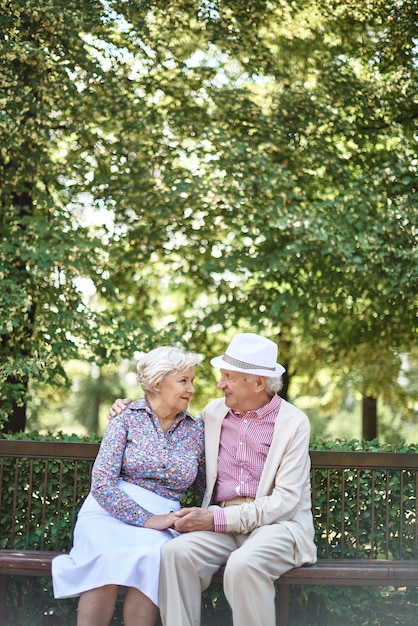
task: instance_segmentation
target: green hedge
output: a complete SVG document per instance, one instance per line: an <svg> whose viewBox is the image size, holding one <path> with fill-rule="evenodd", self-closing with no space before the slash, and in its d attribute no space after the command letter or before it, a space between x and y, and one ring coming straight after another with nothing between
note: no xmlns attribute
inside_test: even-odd
<svg viewBox="0 0 418 626"><path fill-rule="evenodd" d="M383 558L414 558L416 549L416 473L405 471L401 474L398 470L388 471L352 470L346 469L343 474L339 471L331 471L330 494L327 501L326 494L327 470L315 470L313 485L315 492L315 504L314 511L318 558L367 558L371 556ZM413 604L410 617L405 615L399 622L397 616L390 616L385 606L387 591L377 587L304 586L299 589L293 589L293 613L292 626L306 626L310 624L321 626L341 624L341 618L348 624L359 626L390 624L415 624L418 612L417 601L417 589L404 590L401 605L407 606L407 597ZM310 448L316 450L418 453L418 445L403 443L399 445L380 444L377 439L369 442L358 440L347 440L324 441L319 438L312 438ZM357 498L362 503L360 514L356 516ZM340 532L342 517L344 522L344 533ZM327 517L331 532L326 534ZM352 540L357 533L359 537L358 544ZM369 542L373 526L373 545ZM344 504L342 498L344 492Z"/></svg>
<svg viewBox="0 0 418 626"><path fill-rule="evenodd" d="M15 459L2 459L3 485L0 513L0 548L55 550L67 551L70 547L72 540L72 532L78 511L89 490L90 478L90 463L86 461L73 462L69 461L62 463L56 459L47 459L48 475L47 484L44 483L45 459L19 459L19 480L15 491ZM2 438L53 441L95 441L86 437L66 436L62 434L41 436L36 432ZM42 508L45 501L48 505L46 518L42 520ZM13 520L11 514L14 501L16 501L16 514ZM30 533L25 531L29 519ZM76 483L76 498L73 497Z"/></svg>
<svg viewBox="0 0 418 626"><path fill-rule="evenodd" d="M355 506L353 495L359 488L367 499L373 487L376 506L374 517L374 545L355 546L336 532L326 539L325 530L327 515L337 529L343 515L341 498L342 484L341 474L333 474L331 498L326 502L325 495L326 471L315 471L316 506L314 511L319 556L367 557L371 550L380 555L389 529L390 557L399 558L399 548L402 543L403 558L411 557L414 544L415 517L411 516L403 531L402 542L399 536L399 503L403 501L405 509L415 496L415 479L400 481L398 474L389 475L391 502L387 501L386 490L387 472L377 473L372 484L366 472L359 478L355 471L346 470L344 476L344 489L347 495L344 507L345 528L347 537L355 533L356 518L349 508ZM69 550L75 515L89 488L89 466L79 469L76 477L78 493L75 509L68 506L75 478L73 464L67 463L61 475L59 462L51 460L48 467L49 475L46 493L41 488L37 496L40 502L45 497L49 503L49 516L41 531L36 500L30 511L32 530L28 537L23 531L23 521L18 518L13 522L16 536L14 547ZM336 617L345 619L347 624L373 624L368 610L375 602L380 590L373 588L303 587L294 599L295 611L292 624L328 624ZM72 626L75 622L76 600L55 601L52 596L50 579L8 577L7 598L7 626L43 625ZM3 467L3 484L11 485L3 495L2 513L0 517L0 543L2 547L11 547L8 543L11 533L10 512L14 496L18 498L18 509L23 517L28 515L27 507L28 483L20 485L16 495L13 490L14 462L6 460ZM417 445L387 446L374 442L349 441L324 441L313 437L310 449L417 452ZM203 624L229 624L229 612L220 587L213 584L204 596ZM94 439L58 434L43 436L36 432L11 438L57 441L95 441ZM360 536L369 536L371 519L367 514L362 515L359 524ZM44 461L34 462L31 492L37 483L35 474L44 472ZM183 504L197 504L194 492L190 489ZM385 518L388 505L390 509L390 529L386 528ZM63 491L61 498L57 500L57 486L59 480ZM115 624L121 623L119 606L115 619ZM360 608L363 616L359 619Z"/></svg>
<svg viewBox="0 0 418 626"><path fill-rule="evenodd" d="M315 493L315 504L314 511L318 557L323 558L363 558L374 557L400 559L414 558L416 551L416 501L416 471L382 470L358 470L347 469L342 472L337 470L331 471L330 494L326 499L328 474L327 470L315 470L313 485ZM341 440L326 442L312 438L311 443L311 450L321 450L416 453L418 445L404 445L399 446L381 445L376 441L366 442L355 440L347 442ZM332 532L326 535L327 517ZM357 534L359 538L357 544L352 540ZM371 534L374 540L372 546L369 540ZM340 533L343 521L344 533ZM357 515L358 501L360 510Z"/></svg>

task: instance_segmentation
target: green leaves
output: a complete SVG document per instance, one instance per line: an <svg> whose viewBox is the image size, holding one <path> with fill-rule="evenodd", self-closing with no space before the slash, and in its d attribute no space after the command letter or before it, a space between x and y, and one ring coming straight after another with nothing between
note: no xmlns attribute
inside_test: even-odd
<svg viewBox="0 0 418 626"><path fill-rule="evenodd" d="M0 163L0 354L4 370L0 395L3 420L15 411L14 401L26 404L29 378L40 377L55 384L65 379L65 363L72 357L104 364L159 343L186 339L190 346L210 352L218 329L250 327L274 336L286 331L291 347L287 350L301 374L310 375L318 353L337 370L359 362L357 351L379 353L392 364L394 354L406 352L414 339L413 318L416 307L415 156L417 75L412 33L416 21L411 2L363 2L361 10L351 2L243 2L204 4L189 2L68 2L53 0L43 3L12 1L4 4L0 17L3 36L0 47L2 85ZM374 379L372 394L382 394L388 382ZM89 284L89 296L79 286Z"/></svg>

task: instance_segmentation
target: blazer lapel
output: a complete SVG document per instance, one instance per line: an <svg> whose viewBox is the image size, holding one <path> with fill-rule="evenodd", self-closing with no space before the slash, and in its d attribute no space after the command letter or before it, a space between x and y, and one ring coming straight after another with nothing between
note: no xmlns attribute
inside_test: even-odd
<svg viewBox="0 0 418 626"><path fill-rule="evenodd" d="M219 451L220 434L223 420L229 410L225 406L225 410L221 412L206 414L204 415L205 431L205 444L206 478L207 482L205 495L202 504L204 507L210 505L215 486L217 475L217 463Z"/></svg>

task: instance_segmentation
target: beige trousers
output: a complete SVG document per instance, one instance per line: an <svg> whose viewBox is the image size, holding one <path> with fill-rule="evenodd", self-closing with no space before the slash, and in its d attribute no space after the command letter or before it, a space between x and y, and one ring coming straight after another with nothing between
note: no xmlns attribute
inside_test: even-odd
<svg viewBox="0 0 418 626"><path fill-rule="evenodd" d="M161 617L163 626L199 626L201 618L201 594L209 585L214 574L222 564L226 563L224 578L224 592L232 610L234 626L276 626L274 581L282 574L295 566L295 546L293 537L288 529L281 523L261 527L246 535L234 533L218 533L207 531L201 531L183 534L163 546L160 576L160 587L159 594Z"/></svg>

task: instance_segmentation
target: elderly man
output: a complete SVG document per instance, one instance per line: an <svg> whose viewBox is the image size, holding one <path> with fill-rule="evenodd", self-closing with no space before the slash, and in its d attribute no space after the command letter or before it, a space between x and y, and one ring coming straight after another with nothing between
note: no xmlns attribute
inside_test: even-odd
<svg viewBox="0 0 418 626"><path fill-rule="evenodd" d="M224 576L224 592L232 610L234 626L274 626L276 622L274 581L292 567L315 562L316 554L311 504L309 442L311 429L306 415L278 395L284 367L277 363L277 347L274 342L254 333L242 333L233 338L224 355L212 359L210 363L221 371L221 377L217 387L224 392L224 398L211 401L201 413L205 426L206 471L207 485L201 508L183 508L178 513L174 528L183 534L163 547L159 595L161 616L164 626L196 626L200 624L201 606L201 592L208 587L214 574L222 564L226 564Z"/></svg>

